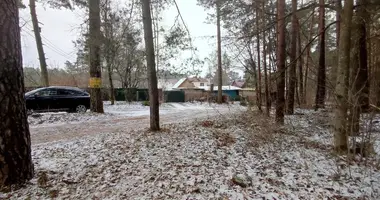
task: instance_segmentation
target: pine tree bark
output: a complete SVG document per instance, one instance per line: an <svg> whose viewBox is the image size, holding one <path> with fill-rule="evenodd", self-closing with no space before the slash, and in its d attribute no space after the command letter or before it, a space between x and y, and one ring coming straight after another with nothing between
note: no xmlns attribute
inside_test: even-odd
<svg viewBox="0 0 380 200"><path fill-rule="evenodd" d="M91 111L98 113L104 113L103 104L101 93L101 70L100 51L101 43L100 20L100 0L88 0L89 10L89 35L90 67L90 77L94 82L98 82L95 86L90 83L91 105Z"/></svg>
<svg viewBox="0 0 380 200"><path fill-rule="evenodd" d="M349 73L350 60L351 34L352 25L353 7L353 0L345 0L341 21L341 26L339 48L339 59L338 66L337 81L335 89L336 107L334 111L334 146L336 151L341 153L347 150L348 146L348 139L346 127L347 113L347 106L348 94L347 81Z"/></svg>
<svg viewBox="0 0 380 200"><path fill-rule="evenodd" d="M319 3L320 3L319 14L319 64L318 71L317 84L317 88L315 102L315 110L317 110L320 108L324 108L326 92L326 77L325 46L325 13L324 0L320 0Z"/></svg>
<svg viewBox="0 0 380 200"><path fill-rule="evenodd" d="M257 83L258 99L257 106L258 106L260 113L262 110L262 91L261 84L262 86L261 68L261 59L260 52L261 54L260 47L260 33L259 35L260 30L259 25L259 20L260 16L259 15L259 10L257 5L256 10L256 24L257 38L256 36L257 42L257 47L256 45L257 51L257 75L258 85Z"/></svg>
<svg viewBox="0 0 380 200"><path fill-rule="evenodd" d="M363 6L358 6L358 13L357 11L359 21L358 22L358 32L359 44L358 48L359 52L359 65L358 78L356 88L360 93L358 101L361 112L367 112L369 109L369 100L370 84L368 75L369 70L368 63L367 40L367 25L369 18L369 14L367 10L367 6L368 0L358 0L358 4Z"/></svg>
<svg viewBox="0 0 380 200"><path fill-rule="evenodd" d="M267 52L266 44L267 46L266 39L266 32L264 28L263 33L263 61L264 67L263 65L264 71L264 75L265 89L265 93L266 111L266 115L269 116L270 116L270 110L271 106L270 101L269 87L268 78L267 61ZM261 17L264 17L265 5L265 1L263 1L262 9L262 13Z"/></svg>
<svg viewBox="0 0 380 200"><path fill-rule="evenodd" d="M114 74L112 72L113 68L112 70L112 65L108 59L107 64L107 68L109 81L110 87L109 89L111 105L114 105L115 101L115 95L113 81L112 75Z"/></svg>
<svg viewBox="0 0 380 200"><path fill-rule="evenodd" d="M18 0L2 0L0 3L0 58L0 135L0 186L23 183L33 177L33 167L31 155L31 143L26 111L24 95L25 89L24 90L23 70L20 31L19 23Z"/></svg>
<svg viewBox="0 0 380 200"><path fill-rule="evenodd" d="M248 71L253 73L254 81L254 87L256 88L260 87L258 85L258 79L257 64L255 63L252 50L252 49L254 49L249 46L253 44L249 44L248 46L249 62L250 65L248 66L250 67ZM261 105L257 102L259 102L259 91L260 90L256 89L256 106L257 106L259 111L262 111Z"/></svg>
<svg viewBox="0 0 380 200"><path fill-rule="evenodd" d="M375 77L380 77L380 57L378 56L380 53L380 40L378 40L372 39L371 41L372 51L371 49L372 55L372 63L371 78L372 82L371 93L372 91L371 98L371 102L378 108L380 108L380 79ZM379 112L380 110L379 110L375 108L373 109L377 112Z"/></svg>
<svg viewBox="0 0 380 200"><path fill-rule="evenodd" d="M35 37L37 49L39 57L40 66L41 72L41 78L42 86L46 87L49 86L49 81L47 67L45 55L44 51L43 46L41 35L41 29L40 29L38 20L36 12L36 0L29 0L29 4L32 22L33 26L33 30Z"/></svg>
<svg viewBox="0 0 380 200"><path fill-rule="evenodd" d="M153 9L154 11L152 4L151 7L152 11L151 14L154 15L155 20L152 20L153 30L155 32L153 32L155 40L154 39L155 45L155 49L156 55L155 53L156 59L156 68L157 72L159 72L160 58L159 38L160 34L159 31L159 19L158 21L159 15L158 9L158 5L157 3L155 7L156 11L157 12L153 12Z"/></svg>
<svg viewBox="0 0 380 200"><path fill-rule="evenodd" d="M358 30L359 26L358 21L359 21L358 16L354 16L353 25L352 41L351 55L349 87L349 100L348 105L349 109L348 120L347 126L349 135L356 135L359 131L360 109L359 101L360 92L361 94L360 88L361 86L358 87L358 78L360 66L359 61L359 52L358 48L359 48Z"/></svg>
<svg viewBox="0 0 380 200"><path fill-rule="evenodd" d="M287 94L287 101L286 114L292 115L294 112L294 103L296 84L297 80L296 73L297 59L296 61L297 47L297 18L296 14L297 10L297 0L292 0L292 10L291 29L291 43L290 62L291 62L290 66L289 75L289 86Z"/></svg>
<svg viewBox="0 0 380 200"><path fill-rule="evenodd" d="M374 78L375 80L374 88L375 95L374 95L375 97L374 101L376 105L376 107L380 108L380 79L378 78ZM375 56L374 60L374 64L375 68L373 71L374 71L375 77L380 77L380 60L379 56ZM378 40L374 48L374 55L379 55L380 53L380 47L379 42Z"/></svg>
<svg viewBox="0 0 380 200"><path fill-rule="evenodd" d="M369 85L368 72L368 68L367 41L367 26L368 14L366 8L367 0L359 0L357 5L362 5L357 8L356 14L353 18L353 28L354 32L352 35L353 46L351 59L352 59L351 67L350 82L350 94L349 92L350 100L349 104L350 108L350 112L348 124L349 124L349 135L357 135L359 132L360 113L368 111L369 107Z"/></svg>
<svg viewBox="0 0 380 200"><path fill-rule="evenodd" d="M340 27L341 21L341 17L340 10L342 10L342 0L336 0L336 6L338 10L336 13L336 22L337 20L336 27L336 45L338 49L339 47L340 35L340 31L341 27L340 29L341 25Z"/></svg>
<svg viewBox="0 0 380 200"><path fill-rule="evenodd" d="M307 100L308 94L307 96L308 84L308 80L309 76L308 75L310 63L311 53L311 46L310 44L307 48L306 53L306 59L305 63L306 63L304 86L304 98L302 101L303 104L307 104L308 103ZM314 15L314 9L313 12L311 22L309 27L309 31L308 40L306 41L311 41L313 34L313 27L315 18Z"/></svg>
<svg viewBox="0 0 380 200"><path fill-rule="evenodd" d="M146 53L147 66L148 80L149 93L150 109L150 129L153 131L157 131L160 129L159 122L159 100L157 84L157 79L155 63L154 45L151 14L150 10L151 6L150 7L151 1L149 0L141 0L142 2L143 23L144 29L144 34Z"/></svg>
<svg viewBox="0 0 380 200"><path fill-rule="evenodd" d="M285 6L286 8L285 0L277 0L277 35L278 33L277 42L277 71L278 75L277 84L277 90L276 113L276 119L275 119L277 123L282 124L284 123L284 118L285 96L285 61L286 57L285 56L286 47L285 40L285 30L286 26L285 21Z"/></svg>
<svg viewBox="0 0 380 200"><path fill-rule="evenodd" d="M223 101L222 88L222 61L221 42L221 31L220 7L220 0L216 0L216 6L217 24L217 54L218 72L218 92L217 101L220 105Z"/></svg>
<svg viewBox="0 0 380 200"><path fill-rule="evenodd" d="M342 4L342 0L336 0L336 9L337 7L336 16L336 52L337 56L339 53L339 43L340 39L341 21L341 16ZM337 73L338 69L337 68L337 63L336 65L332 67L331 74L331 83L332 85L336 85ZM334 95L334 92L332 90L328 93L331 95ZM336 63L338 62L337 60Z"/></svg>
<svg viewBox="0 0 380 200"><path fill-rule="evenodd" d="M303 84L304 80L303 75L303 65L302 48L302 44L300 30L299 21L297 18L297 35L298 39L297 50L297 58L299 58L298 62L298 71L299 79L297 84L298 86L299 101L299 105L303 104L305 98L304 95L304 89Z"/></svg>
<svg viewBox="0 0 380 200"><path fill-rule="evenodd" d="M107 0L105 3L106 8L104 15L104 19L105 25L104 29L106 38L105 39L105 57L106 65L110 87L109 89L110 99L111 105L114 105L115 101L115 95L114 91L113 78L112 79L113 73L112 60L114 60L110 58L115 56L113 52L116 50L111 48L114 48L111 44L112 41L110 41L113 36L113 32L112 25L109 19L108 18L108 11L110 11L110 1Z"/></svg>

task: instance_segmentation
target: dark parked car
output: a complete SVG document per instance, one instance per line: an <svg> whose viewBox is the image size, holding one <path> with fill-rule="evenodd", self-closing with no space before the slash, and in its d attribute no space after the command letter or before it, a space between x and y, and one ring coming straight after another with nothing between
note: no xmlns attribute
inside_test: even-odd
<svg viewBox="0 0 380 200"><path fill-rule="evenodd" d="M53 87L48 87L36 89L26 93L25 96L28 113L35 112L57 112L62 111L83 113L87 111L90 107L90 95L86 92L78 88L73 87L55 86L51 86Z"/></svg>

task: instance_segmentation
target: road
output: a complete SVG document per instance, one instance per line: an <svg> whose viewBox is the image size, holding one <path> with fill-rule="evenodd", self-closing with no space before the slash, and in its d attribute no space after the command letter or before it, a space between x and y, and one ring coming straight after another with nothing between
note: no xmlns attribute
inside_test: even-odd
<svg viewBox="0 0 380 200"><path fill-rule="evenodd" d="M91 135L96 136L97 134L121 132L127 129L143 129L149 127L149 116L147 112L145 112L139 116L125 116L121 115L107 119L108 118L93 121L69 123L54 124L30 125L30 128L32 145L61 141L66 141L78 139L78 138ZM163 112L160 115L160 123L164 124L186 122L202 119L212 118L219 115L227 115L233 113L244 111L244 108L236 106L233 107L225 106L214 108L201 108L177 109L173 109L169 111Z"/></svg>

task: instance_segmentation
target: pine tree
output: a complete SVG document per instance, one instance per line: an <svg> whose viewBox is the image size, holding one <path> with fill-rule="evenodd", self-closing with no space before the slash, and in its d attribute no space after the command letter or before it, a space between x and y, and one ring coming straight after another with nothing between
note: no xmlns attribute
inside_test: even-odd
<svg viewBox="0 0 380 200"><path fill-rule="evenodd" d="M277 70L278 74L277 83L277 90L276 113L276 122L282 124L284 123L284 117L285 97L285 58L286 60L285 53L286 49L285 38L285 31L286 27L285 22L285 6L286 8L285 0L277 0L277 35L278 33L277 42Z"/></svg>
<svg viewBox="0 0 380 200"><path fill-rule="evenodd" d="M23 72L20 31L19 23L18 0L2 0L0 3L0 45L0 76L0 164L0 186L22 183L32 178L33 174L33 167L31 155L31 143L26 111L24 96L24 87Z"/></svg>
<svg viewBox="0 0 380 200"><path fill-rule="evenodd" d="M142 11L143 15L144 33L146 51L147 69L149 84L148 82L149 88L150 114L150 129L153 131L157 131L160 129L159 122L159 100L157 84L157 79L155 63L154 47L153 34L152 25L151 10L150 12L151 6L151 0L142 0Z"/></svg>

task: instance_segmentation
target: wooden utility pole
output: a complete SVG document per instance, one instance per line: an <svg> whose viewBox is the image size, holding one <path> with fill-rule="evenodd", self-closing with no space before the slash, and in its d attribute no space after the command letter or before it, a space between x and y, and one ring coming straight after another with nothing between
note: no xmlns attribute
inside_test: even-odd
<svg viewBox="0 0 380 200"><path fill-rule="evenodd" d="M157 131L160 129L159 122L159 98L157 84L157 77L155 65L154 45L152 25L151 10L151 0L141 0L142 4L143 22L144 30L144 34L146 54L147 69L148 77L149 92L150 110L150 129L153 131Z"/></svg>
<svg viewBox="0 0 380 200"><path fill-rule="evenodd" d="M36 1L34 0L29 0L29 4L31 16L33 27L33 31L35 36L36 44L38 52L40 65L41 73L41 78L42 86L46 87L49 86L49 82L48 75L46 60L44 51L43 46L41 35L41 29L39 26L39 24L36 12Z"/></svg>
<svg viewBox="0 0 380 200"><path fill-rule="evenodd" d="M100 0L88 0L89 8L89 38L90 60L90 85L91 91L90 89L91 99L91 112L104 113L103 107L103 103L101 93L101 68L100 51L101 43L100 20Z"/></svg>
<svg viewBox="0 0 380 200"><path fill-rule="evenodd" d="M220 0L216 0L216 6L217 24L217 54L218 72L217 74L218 78L218 90L217 103L221 104L223 102L222 89L222 61L221 42L221 31L220 12Z"/></svg>
<svg viewBox="0 0 380 200"><path fill-rule="evenodd" d="M19 23L18 0L1 0L0 3L0 80L0 167L0 187L10 185L23 183L33 177L33 167L31 153L31 141L27 118L24 91L25 93L24 85L20 30Z"/></svg>

